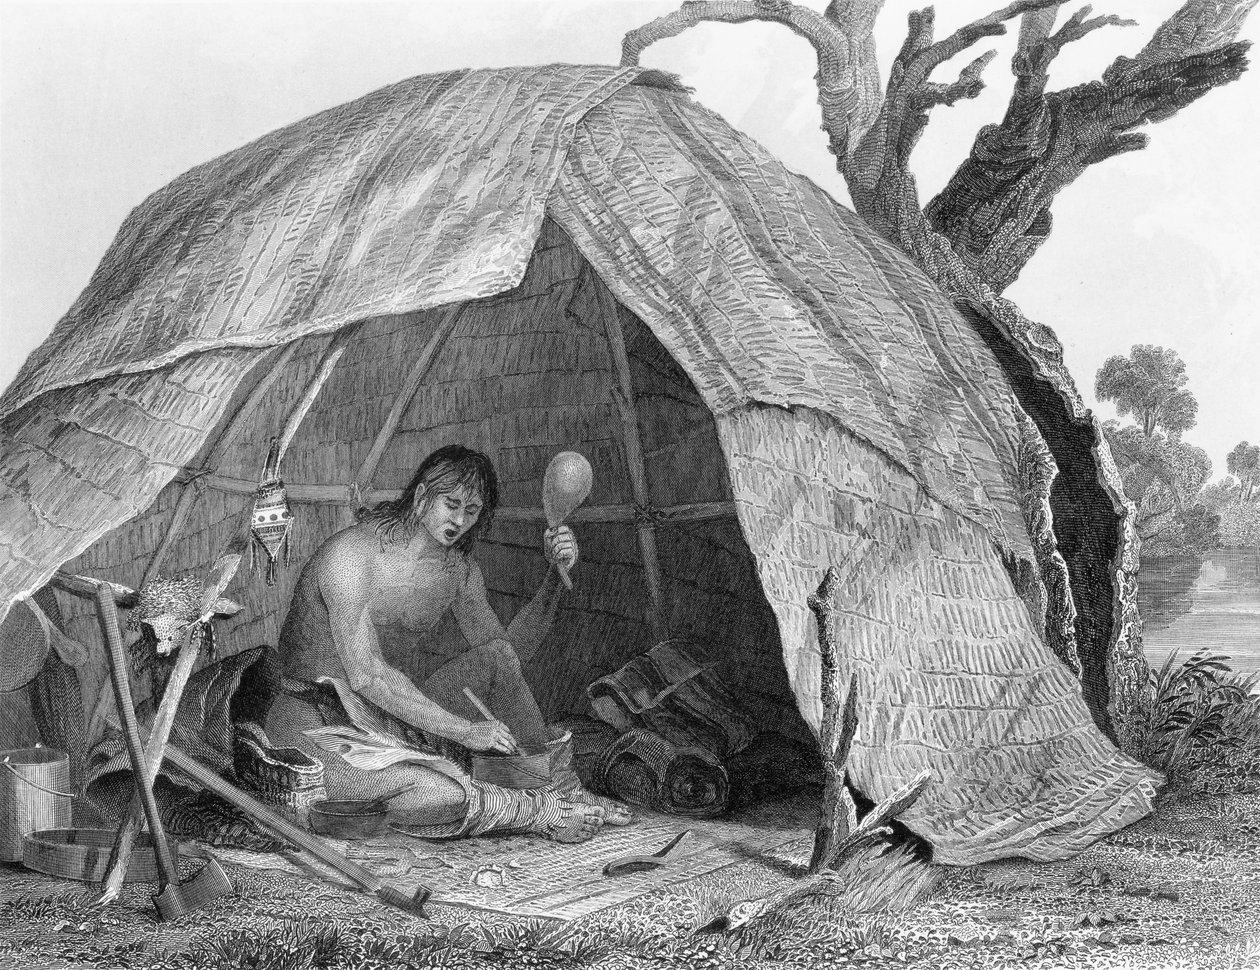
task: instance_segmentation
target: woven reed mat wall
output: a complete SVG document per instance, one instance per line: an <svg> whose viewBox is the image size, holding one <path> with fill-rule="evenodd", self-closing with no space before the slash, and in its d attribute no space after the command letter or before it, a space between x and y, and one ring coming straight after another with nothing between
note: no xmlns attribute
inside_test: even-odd
<svg viewBox="0 0 1260 970"><path fill-rule="evenodd" d="M488 452L500 476L501 506L540 510L542 474L551 456L564 448L582 451L594 467L594 488L587 506L630 506L633 498L614 390L617 383L595 277L566 235L548 219L521 285L499 296L469 303L435 358L399 423L370 488L402 489L426 453L454 441ZM775 623L734 516L694 522L660 523L656 529L669 633L694 639L720 658L734 688L771 725L804 734L781 660ZM643 561L632 516L621 522L574 522L581 549L574 590L563 597L556 623L528 671L544 710L557 717L587 711L585 686L654 644ZM371 320L353 340L301 425L279 471L288 484L344 485L353 479L405 380L445 314L440 310ZM729 502L732 496L712 416L681 369L637 318L622 308L614 325L623 329L643 445L651 506ZM352 522L351 505L294 502L293 561L273 588L246 571L229 592L246 607L237 619L220 625L220 648L229 653L276 640L301 565L327 536ZM267 446L310 381L330 338L304 339L284 373L241 419L213 474L246 482L256 481ZM545 523L513 521L503 515L477 551L493 605L505 622L528 601L546 574L540 544ZM146 513L105 537L67 568L138 585L149 557L162 541L182 486L173 482ZM208 488L201 494L163 569L204 571L231 539L251 496ZM90 641L98 635L87 604L65 601L71 632ZM460 638L452 622L439 635ZM406 654L388 658L406 671Z"/></svg>

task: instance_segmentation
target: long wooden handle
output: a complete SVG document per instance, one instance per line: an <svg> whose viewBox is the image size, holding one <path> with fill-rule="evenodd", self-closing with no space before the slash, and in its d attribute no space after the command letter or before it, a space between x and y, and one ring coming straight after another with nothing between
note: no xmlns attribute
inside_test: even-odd
<svg viewBox="0 0 1260 970"><path fill-rule="evenodd" d="M143 812L143 789L152 790L165 757L165 748L171 732L179 703L199 653L199 643L194 642L196 630L190 627L166 687L145 746L146 776L142 781L138 781L127 813L117 832L107 866L102 888L102 900L111 901L116 898L122 887Z"/></svg>
<svg viewBox="0 0 1260 970"><path fill-rule="evenodd" d="M469 688L465 686L462 691L468 699L483 717L487 720L495 720L493 713L487 707Z"/></svg>
<svg viewBox="0 0 1260 970"><path fill-rule="evenodd" d="M177 865L171 854L154 796L151 783L147 783L149 772L141 742L131 693L125 649L119 624L118 612L113 589L104 583L96 586L96 601L98 617L109 652L111 678L123 735L128 751L136 787L142 799L144 811L153 840L163 886L179 882Z"/></svg>
<svg viewBox="0 0 1260 970"><path fill-rule="evenodd" d="M481 700L466 685L462 691L468 699L483 717L488 721L496 720L495 716ZM513 744L512 753L519 754L523 753L519 745Z"/></svg>
<svg viewBox="0 0 1260 970"><path fill-rule="evenodd" d="M566 566L558 562L553 564L557 570L562 581L568 590L573 590L573 583ZM556 521L549 520L547 533L549 534L564 524L565 517L561 517Z"/></svg>
<svg viewBox="0 0 1260 970"><path fill-rule="evenodd" d="M377 875L351 861L322 840L305 831L272 811L260 802L236 787L179 749L174 743L167 742L166 759L205 788L237 807L274 833L298 845L348 877L368 891L375 893L387 888Z"/></svg>

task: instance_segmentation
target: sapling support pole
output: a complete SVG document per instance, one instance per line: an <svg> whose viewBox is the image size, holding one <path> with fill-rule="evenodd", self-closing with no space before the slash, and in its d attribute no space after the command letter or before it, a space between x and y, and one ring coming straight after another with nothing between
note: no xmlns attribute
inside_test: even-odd
<svg viewBox="0 0 1260 970"><path fill-rule="evenodd" d="M159 574L176 541L180 536L196 504L201 491L205 488L204 475L215 469L243 423L246 416L253 413L256 405L285 371L301 341L292 341L273 359L270 355L265 358L265 372L224 424L223 429L198 471L183 480L181 493L162 541L147 565L141 586Z"/></svg>
<svg viewBox="0 0 1260 970"><path fill-rule="evenodd" d="M310 379L304 392L287 417L276 444L277 468L310 409L329 378L352 341L362 328L362 323L343 328L337 332L324 351L315 374Z"/></svg>
<svg viewBox="0 0 1260 970"><path fill-rule="evenodd" d="M836 569L830 566L816 591L807 598L807 604L816 619L820 657L820 686L823 707L820 740L825 776L820 822L816 831L809 871L815 874L833 858L837 846L857 824L856 807L846 785L848 755L857 726L857 675L851 675L843 699L839 692L839 651L831 618L835 593L839 581Z"/></svg>
<svg viewBox="0 0 1260 970"><path fill-rule="evenodd" d="M649 509L651 505L639 419L635 403L631 371L617 302L604 283L592 274L591 279L600 313L605 327L616 378L612 393L622 424L622 440L634 503L641 510ZM651 605L649 621L656 639L661 642L669 638L669 630L655 526L650 517L636 515L636 526Z"/></svg>
<svg viewBox="0 0 1260 970"><path fill-rule="evenodd" d="M462 303L447 308L437 322L431 337L425 345L394 400L390 410L374 439L368 455L358 470L352 487L360 496L367 492L380 461L393 438L401 420L437 356L462 317L467 305Z"/></svg>

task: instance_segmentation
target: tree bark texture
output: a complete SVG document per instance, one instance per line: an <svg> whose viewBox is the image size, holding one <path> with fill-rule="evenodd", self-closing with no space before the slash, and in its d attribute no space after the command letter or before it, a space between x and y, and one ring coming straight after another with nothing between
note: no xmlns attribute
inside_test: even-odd
<svg viewBox="0 0 1260 970"><path fill-rule="evenodd" d="M1238 78L1246 68L1248 44L1233 41L1255 0L1228 2L1189 2L1161 28L1137 58L1118 58L1099 80L1047 94L1048 67L1064 46L1103 26L1131 24L1116 17L1086 18L1088 8L1070 18L1058 32L1050 34L1048 26L1024 30L1011 66L1017 81L1003 122L981 128L970 155L926 210L933 227L948 239L964 263L1000 292L1012 283L1049 235L1053 224L1050 207L1057 194L1093 165L1110 157L1146 147L1149 136L1135 129L1171 116L1214 88Z"/></svg>

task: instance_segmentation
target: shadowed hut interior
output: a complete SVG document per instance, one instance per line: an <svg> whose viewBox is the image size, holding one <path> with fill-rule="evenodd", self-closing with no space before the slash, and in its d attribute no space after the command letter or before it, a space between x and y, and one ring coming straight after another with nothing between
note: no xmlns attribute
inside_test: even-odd
<svg viewBox="0 0 1260 970"><path fill-rule="evenodd" d="M550 458L561 449L578 450L595 470L592 494L570 521L582 548L574 589L563 596L554 626L526 671L542 710L554 720L589 713L586 686L667 638L691 641L705 654L755 725L803 739L809 737L787 681L776 625L737 521L714 418L683 371L638 318L618 302L561 229L547 219L521 285L497 296L431 311L367 320L347 335L305 337L266 360L246 384L192 467L208 466L206 475L177 477L145 513L106 536L65 569L139 587L147 575L197 569L238 536L268 448L312 391L316 390L279 467L294 511L290 566L280 568L275 587L256 581L242 584L243 619L222 625L221 650L228 653L276 641L301 563L333 532L352 523L357 497L370 502L398 496L424 455L446 443L461 443L489 454L500 477L500 504L492 531L477 549L492 605L505 622L529 601L548 567L540 554L542 475ZM87 603L74 601L65 620L72 635L91 639L97 622ZM411 674L411 656L397 649L386 660ZM439 635L463 638L450 616Z"/></svg>

